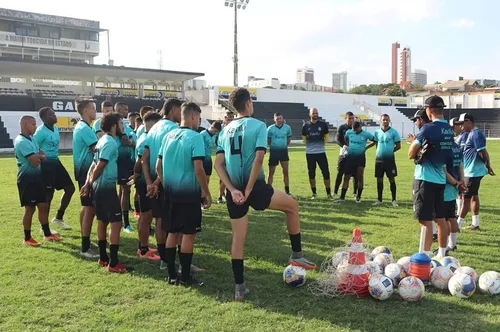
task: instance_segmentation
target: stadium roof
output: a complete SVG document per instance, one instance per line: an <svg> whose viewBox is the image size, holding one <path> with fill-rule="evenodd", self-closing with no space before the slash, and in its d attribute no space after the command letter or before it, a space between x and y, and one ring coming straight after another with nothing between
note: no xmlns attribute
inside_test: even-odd
<svg viewBox="0 0 500 332"><path fill-rule="evenodd" d="M181 82L199 77L205 75L203 73L150 69L146 68L141 68L118 66L99 65L91 64L67 63L46 61L28 60L5 58L0 57L0 72L2 76L21 77L46 76L51 77L57 76L63 78L71 78L77 80L85 80L93 81L98 77L119 77L138 80L148 80L172 82Z"/></svg>

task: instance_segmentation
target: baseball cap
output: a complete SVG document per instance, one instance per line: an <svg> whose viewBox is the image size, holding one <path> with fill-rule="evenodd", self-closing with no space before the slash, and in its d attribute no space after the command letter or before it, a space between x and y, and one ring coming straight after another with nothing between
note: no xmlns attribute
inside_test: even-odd
<svg viewBox="0 0 500 332"><path fill-rule="evenodd" d="M459 118L457 117L455 117L449 120L449 125L453 127L455 125L457 125L457 122Z"/></svg>
<svg viewBox="0 0 500 332"><path fill-rule="evenodd" d="M421 118L427 121L428 121L428 117L426 113L425 109L421 108L417 110L413 117L410 118L410 120L414 122L419 118Z"/></svg>
<svg viewBox="0 0 500 332"><path fill-rule="evenodd" d="M455 124L460 124L466 121L469 121L474 122L474 120L473 116L469 113L462 113L459 117Z"/></svg>
<svg viewBox="0 0 500 332"><path fill-rule="evenodd" d="M436 95L430 97L425 100L425 106L431 108L442 108L446 107L442 98Z"/></svg>

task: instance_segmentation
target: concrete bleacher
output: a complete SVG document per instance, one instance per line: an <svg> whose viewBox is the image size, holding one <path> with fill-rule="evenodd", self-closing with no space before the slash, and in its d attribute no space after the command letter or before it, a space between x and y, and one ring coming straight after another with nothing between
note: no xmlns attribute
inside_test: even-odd
<svg viewBox="0 0 500 332"><path fill-rule="evenodd" d="M0 118L0 149L5 149L12 148L13 146L13 141L7 131L7 128L2 120L1 116Z"/></svg>

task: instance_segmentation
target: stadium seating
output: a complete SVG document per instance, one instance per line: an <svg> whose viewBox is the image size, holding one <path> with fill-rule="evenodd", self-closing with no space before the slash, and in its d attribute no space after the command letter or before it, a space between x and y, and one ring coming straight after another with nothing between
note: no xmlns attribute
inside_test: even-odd
<svg viewBox="0 0 500 332"><path fill-rule="evenodd" d="M0 149L14 148L13 147L13 140L10 138L5 126L3 122L1 116L0 119Z"/></svg>
<svg viewBox="0 0 500 332"><path fill-rule="evenodd" d="M26 94L26 93L16 88L0 88L0 95L11 96L25 96Z"/></svg>
<svg viewBox="0 0 500 332"><path fill-rule="evenodd" d="M74 98L76 97L76 93L72 91L63 90L47 89L27 89L25 90L27 94L33 97L50 98L58 98L62 97L69 98Z"/></svg>

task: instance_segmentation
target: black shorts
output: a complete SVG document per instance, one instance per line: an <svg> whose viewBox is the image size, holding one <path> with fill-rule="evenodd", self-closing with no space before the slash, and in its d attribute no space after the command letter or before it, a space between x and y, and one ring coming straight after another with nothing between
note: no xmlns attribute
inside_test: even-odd
<svg viewBox="0 0 500 332"><path fill-rule="evenodd" d="M269 161L268 165L271 166L275 166L279 165L280 162L285 162L289 161L288 149L277 150L275 149L270 149L269 157Z"/></svg>
<svg viewBox="0 0 500 332"><path fill-rule="evenodd" d="M50 193L54 192L54 190L61 190L68 187L74 186L73 182L69 174L65 168L62 164L58 158L54 160L48 160L44 161L41 165L42 179L44 183L47 192Z"/></svg>
<svg viewBox="0 0 500 332"><path fill-rule="evenodd" d="M152 207L152 199L149 197L147 197L147 187L145 183L140 183L135 185L137 195L139 196L139 212L143 213L151 211Z"/></svg>
<svg viewBox="0 0 500 332"><path fill-rule="evenodd" d="M133 169L135 164L133 160L129 159L119 159L117 163L118 178L117 183L120 185L125 185L129 182L129 178L133 175Z"/></svg>
<svg viewBox="0 0 500 332"><path fill-rule="evenodd" d="M164 186L160 185L158 191L158 197L156 198L151 199L151 206L152 214L153 218L163 218L164 212L164 192L163 187Z"/></svg>
<svg viewBox="0 0 500 332"><path fill-rule="evenodd" d="M319 154L306 154L306 158L309 178L311 180L315 179L316 171L316 164L318 165L322 173L324 180L328 180L330 179L330 175L328 161L326 154L327 153L321 153Z"/></svg>
<svg viewBox="0 0 500 332"><path fill-rule="evenodd" d="M435 218L445 218L445 213L444 194L445 184L439 184L428 182L421 180L415 180L414 185L414 193L413 197L414 203L414 215L415 219L423 221L431 221Z"/></svg>
<svg viewBox="0 0 500 332"><path fill-rule="evenodd" d="M226 193L227 208L231 219L238 219L244 217L248 212L250 206L255 210L262 211L268 208L271 202L271 199L274 193L273 187L267 184L262 180L257 180L252 191L247 199L244 204L240 205L235 204L232 199L231 193L228 190Z"/></svg>
<svg viewBox="0 0 500 332"><path fill-rule="evenodd" d="M20 202L21 206L35 206L39 203L47 203L47 198L45 189L44 184L41 179L38 181L24 181L22 180L17 182L18 189Z"/></svg>
<svg viewBox="0 0 500 332"><path fill-rule="evenodd" d="M397 168L396 164L395 159L391 158L389 159L376 160L375 167L375 177L378 178L383 178L385 173L388 178L392 178L397 177Z"/></svg>
<svg viewBox="0 0 500 332"><path fill-rule="evenodd" d="M465 179L466 191L464 194L464 198L470 199L473 196L479 195L478 194L480 186L480 183L483 177L482 176L480 177L466 177Z"/></svg>
<svg viewBox="0 0 500 332"><path fill-rule="evenodd" d="M165 232L170 233L195 234L201 231L202 214L200 202L173 202L166 199L164 205L165 208L162 220L162 227Z"/></svg>
<svg viewBox="0 0 500 332"><path fill-rule="evenodd" d="M451 219L455 219L457 218L456 211L456 201L454 200L450 201L448 201L444 202L445 208L445 217L447 220Z"/></svg>
<svg viewBox="0 0 500 332"><path fill-rule="evenodd" d="M205 161L203 162L203 166L205 173L207 176L211 176L213 168L213 164L211 159L207 161Z"/></svg>
<svg viewBox="0 0 500 332"><path fill-rule="evenodd" d="M359 167L366 167L366 156L363 154L364 155L352 156L347 155L345 167L344 171L346 175L356 175Z"/></svg>
<svg viewBox="0 0 500 332"><path fill-rule="evenodd" d="M90 194L86 196L80 196L81 206L84 207L94 207L93 201ZM81 188L85 185L86 181L86 177L81 177L77 179L79 189L81 190Z"/></svg>
<svg viewBox="0 0 500 332"><path fill-rule="evenodd" d="M116 190L116 186L111 188L103 188L95 190L92 190L91 195L95 207L96 213L96 219L105 223L122 222L122 213L120 201Z"/></svg>

